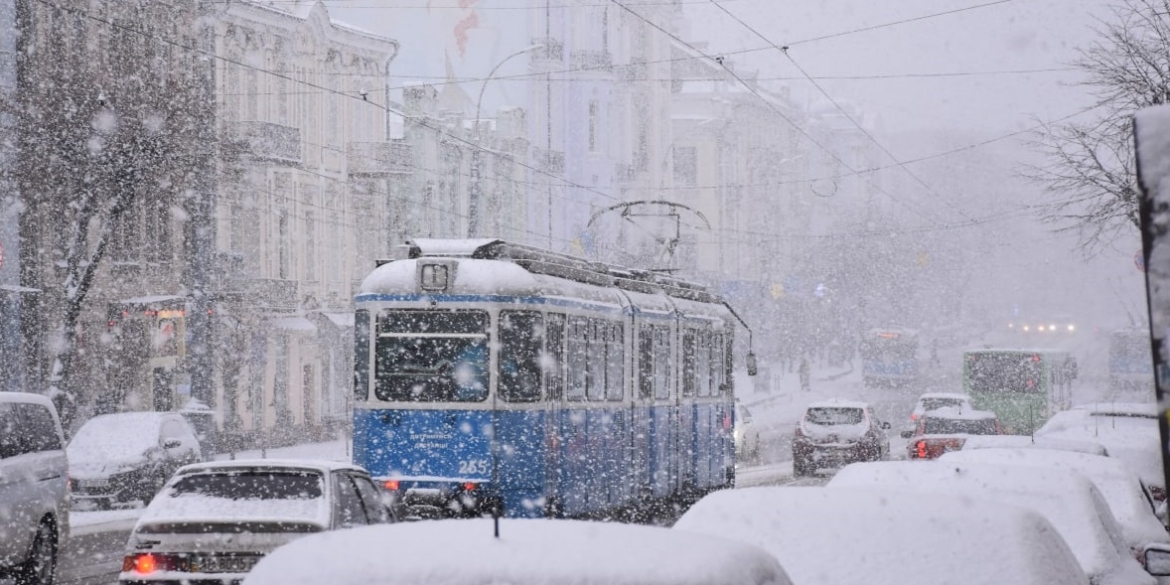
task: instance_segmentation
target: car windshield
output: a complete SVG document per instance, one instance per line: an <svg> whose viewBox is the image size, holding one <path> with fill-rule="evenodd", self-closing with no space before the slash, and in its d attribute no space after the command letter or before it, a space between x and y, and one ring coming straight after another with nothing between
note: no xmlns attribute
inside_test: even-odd
<svg viewBox="0 0 1170 585"><path fill-rule="evenodd" d="M322 478L319 473L249 471L245 472L207 473L195 474L182 478L170 486L171 497L179 497L194 495L231 500L307 499L320 498L323 492Z"/></svg>
<svg viewBox="0 0 1170 585"><path fill-rule="evenodd" d="M862 409L851 407L815 407L807 410L805 417L805 421L818 425L853 425L861 423L864 418Z"/></svg>
<svg viewBox="0 0 1170 585"><path fill-rule="evenodd" d="M924 422L924 434L961 434L984 435L993 435L997 433L995 419L958 419L931 417L927 417Z"/></svg>

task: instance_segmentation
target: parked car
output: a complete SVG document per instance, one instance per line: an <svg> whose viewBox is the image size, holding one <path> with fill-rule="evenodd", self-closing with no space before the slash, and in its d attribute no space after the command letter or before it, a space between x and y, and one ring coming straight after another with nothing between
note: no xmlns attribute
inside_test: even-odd
<svg viewBox="0 0 1170 585"><path fill-rule="evenodd" d="M1002 504L946 495L922 495L887 491L785 486L722 490L703 497L675 522L672 529L733 538L759 547L773 554L796 583L815 585L923 584L961 583L965 585L1031 585L1086 584L1090 583L1063 539L1046 519L1032 511Z"/></svg>
<svg viewBox="0 0 1170 585"><path fill-rule="evenodd" d="M422 583L441 583L445 585L480 585L484 584L535 585L570 583L577 585L784 585L792 583L773 555L748 544L656 526L566 520L506 518L499 520L498 532L491 519L459 519L403 523L316 534L281 547L263 559L245 579L244 585L414 585Z"/></svg>
<svg viewBox="0 0 1170 585"><path fill-rule="evenodd" d="M120 577L122 584L210 580L229 582L241 580L262 557L283 544L311 533L391 521L385 493L376 487L368 473L360 467L336 462L261 460L240 460L201 463L180 468L150 503L130 533Z"/></svg>
<svg viewBox="0 0 1170 585"><path fill-rule="evenodd" d="M919 419L917 429L907 446L907 459L934 459L947 452L960 450L971 435L1000 435L1002 431L995 413L989 411L971 410L961 410L950 407L930 411Z"/></svg>
<svg viewBox="0 0 1170 585"><path fill-rule="evenodd" d="M180 414L173 412L126 412L96 416L84 423L67 445L74 503L88 502L104 509L118 503L149 502L175 470L182 466L203 460L200 445L193 429Z"/></svg>
<svg viewBox="0 0 1170 585"><path fill-rule="evenodd" d="M1098 488L1116 519L1133 554L1139 556L1152 544L1159 544L1170 548L1170 535L1155 514L1155 504L1140 478L1124 463L1119 460L1102 456L1054 450L1024 449L983 449L948 453L940 459L946 462L979 462L1010 465L1051 467L1076 471L1086 477Z"/></svg>
<svg viewBox="0 0 1170 585"><path fill-rule="evenodd" d="M737 461L758 462L760 457L760 431L753 422L751 413L746 406L736 401L736 408L734 430L735 445Z"/></svg>
<svg viewBox="0 0 1170 585"><path fill-rule="evenodd" d="M1085 440L1097 442L1108 450L1109 456L1122 459L1146 484L1157 501L1166 500L1166 489L1163 473L1156 405L1152 403L1094 403L1075 406L1071 409L1054 414L1035 434L1036 438Z"/></svg>
<svg viewBox="0 0 1170 585"><path fill-rule="evenodd" d="M796 476L807 476L824 467L835 467L853 462L885 460L889 455L889 440L885 432L891 424L879 420L870 405L862 402L831 400L809 404L797 425L793 442L793 469Z"/></svg>
<svg viewBox="0 0 1170 585"><path fill-rule="evenodd" d="M69 510L68 467L62 430L56 409L47 397L29 393L0 392L0 572L11 573L21 585L47 585L53 583L59 553L69 536Z"/></svg>
<svg viewBox="0 0 1170 585"><path fill-rule="evenodd" d="M902 461L854 464L842 469L826 484L829 489L871 489L919 494L943 494L967 499L998 502L1036 511L1046 518L1064 539L1093 585L1154 585L1156 581L1132 554L1112 513L1098 489L1082 475L1065 469L987 464L946 462L936 460L921 462ZM998 527L985 525L986 529L996 532Z"/></svg>

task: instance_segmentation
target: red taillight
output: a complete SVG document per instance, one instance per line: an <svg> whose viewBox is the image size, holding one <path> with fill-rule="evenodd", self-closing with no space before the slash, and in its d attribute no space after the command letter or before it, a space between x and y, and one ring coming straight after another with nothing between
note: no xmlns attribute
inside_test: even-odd
<svg viewBox="0 0 1170 585"><path fill-rule="evenodd" d="M138 554L128 555L124 557L123 566L122 571L127 572L132 571L141 574L148 574L160 570L158 559L152 554Z"/></svg>
<svg viewBox="0 0 1170 585"><path fill-rule="evenodd" d="M400 482L397 480L386 480L384 483L384 489L392 491L397 491L400 486Z"/></svg>
<svg viewBox="0 0 1170 585"><path fill-rule="evenodd" d="M923 459L927 458L927 445L925 440L919 440L916 444L916 454L918 459Z"/></svg>
<svg viewBox="0 0 1170 585"><path fill-rule="evenodd" d="M467 482L462 485L464 490L469 492L477 489L478 485L473 482Z"/></svg>
<svg viewBox="0 0 1170 585"><path fill-rule="evenodd" d="M918 418L918 414L914 413L913 412L910 416L911 420L913 421L917 421L919 417Z"/></svg>

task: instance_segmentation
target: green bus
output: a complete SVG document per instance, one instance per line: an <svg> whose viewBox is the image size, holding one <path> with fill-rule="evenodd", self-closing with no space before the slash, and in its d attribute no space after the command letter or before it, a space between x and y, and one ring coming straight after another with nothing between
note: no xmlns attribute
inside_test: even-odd
<svg viewBox="0 0 1170 585"><path fill-rule="evenodd" d="M1002 349L985 349L966 352L964 356L964 389L977 409L992 411L996 414L1005 433L1027 435L1032 433L1046 422L1053 412L1068 408L1071 404L1071 384L1076 375L1076 361L1066 352L1046 350Z"/></svg>

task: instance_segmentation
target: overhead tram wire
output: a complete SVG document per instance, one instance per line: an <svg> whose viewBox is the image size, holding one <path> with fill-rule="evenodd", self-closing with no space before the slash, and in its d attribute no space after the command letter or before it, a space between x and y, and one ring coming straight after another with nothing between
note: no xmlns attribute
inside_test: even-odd
<svg viewBox="0 0 1170 585"><path fill-rule="evenodd" d="M736 81L811 143L827 154L853 175L861 174L839 155L821 143L769 100L763 97L755 87L748 83L733 70L721 60L717 60L711 55L699 49L635 11L627 7L619 0L610 0L614 4L685 47L719 65ZM876 190L884 194L890 199L923 219L932 222L936 222L922 211L914 207L885 190L867 177L862 177ZM840 177L834 177L827 180L835 180Z"/></svg>
<svg viewBox="0 0 1170 585"><path fill-rule="evenodd" d="M59 5L47 0L35 0L39 3L57 10L74 14L119 30L164 43L189 52L263 73L323 92L337 95L379 107L404 118L413 118L402 112L387 105L381 105L359 96L325 87L278 72L266 69L222 56L196 47L187 45L140 30L115 23L93 15L86 10ZM622 202L619 198L596 189L570 181L512 157L504 155L449 132L442 128L420 123L419 125L451 140L482 151L539 174L560 181L565 185L598 195L611 201Z"/></svg>
<svg viewBox="0 0 1170 585"><path fill-rule="evenodd" d="M972 219L967 213L950 203L939 193L919 176L900 161L898 157L883 144L879 141L862 125L807 72L792 56L789 51L790 45L781 46L776 43L722 5L718 0L709 0L713 5L757 37L770 45L785 56L789 61L817 90L824 97L859 131L872 143L894 162L896 166L912 178L938 200L965 218ZM996 0L998 1L978 6L983 7L1004 4L1013 0ZM962 12L957 10L948 14ZM907 22L916 21L912 19Z"/></svg>

